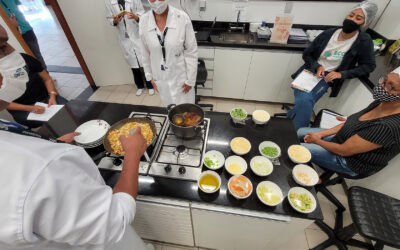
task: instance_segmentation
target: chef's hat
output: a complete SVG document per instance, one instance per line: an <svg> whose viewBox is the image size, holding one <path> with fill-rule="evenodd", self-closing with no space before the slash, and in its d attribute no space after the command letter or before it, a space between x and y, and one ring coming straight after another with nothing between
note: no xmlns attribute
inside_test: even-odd
<svg viewBox="0 0 400 250"><path fill-rule="evenodd" d="M400 77L400 66L398 67L391 72L391 73L395 73L399 75Z"/></svg>
<svg viewBox="0 0 400 250"><path fill-rule="evenodd" d="M362 26L363 29L367 29L368 27L372 22L377 14L378 8L376 4L370 1L366 0L356 5L352 10L358 9L362 9L363 12L365 16L365 21L363 25Z"/></svg>

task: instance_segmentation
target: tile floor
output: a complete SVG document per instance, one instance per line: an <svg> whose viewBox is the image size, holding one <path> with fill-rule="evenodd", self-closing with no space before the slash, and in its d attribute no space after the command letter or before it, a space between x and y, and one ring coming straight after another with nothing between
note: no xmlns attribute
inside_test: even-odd
<svg viewBox="0 0 400 250"><path fill-rule="evenodd" d="M38 40L38 41L42 55L47 65L67 66L74 67L80 67L79 63L61 27L52 9L49 7L43 5L42 0L22 0L22 8L24 15L33 28ZM58 82L56 87L62 96L69 100L75 98L89 86L89 84L84 74L70 74L50 72L50 76Z"/></svg>
<svg viewBox="0 0 400 250"><path fill-rule="evenodd" d="M149 96L146 90L139 98L135 95L137 88L133 85L121 85L100 87L89 99L91 101L98 101L119 103L156 106L161 106L161 101L157 92L154 96ZM223 112L228 112L233 108L239 106L244 108L250 113L257 109L263 109L267 111L272 115L276 113L282 113L281 104L274 104L258 102L245 101L217 98L203 97L200 102L214 104L214 111ZM297 235L283 246L281 250L305 250L314 247L328 238L315 224L311 224L307 229ZM335 206L328 201L324 196L318 193L318 199L320 203L326 223L330 226L334 226L335 216ZM177 246L156 242L151 243L156 246L156 250L193 250L199 248L193 248L181 246ZM329 188L344 205L348 208L347 197L341 185L337 185ZM344 226L351 224L351 218L348 209L344 215ZM355 250L360 249L355 247L349 247L350 250ZM332 250L337 249L337 247L331 247L327 249ZM358 239L363 240L360 236Z"/></svg>

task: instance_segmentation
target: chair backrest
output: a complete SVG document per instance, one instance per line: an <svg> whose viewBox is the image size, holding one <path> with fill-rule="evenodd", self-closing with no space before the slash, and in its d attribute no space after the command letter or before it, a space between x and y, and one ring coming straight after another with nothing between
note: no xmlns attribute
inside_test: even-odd
<svg viewBox="0 0 400 250"><path fill-rule="evenodd" d="M203 59L198 59L197 77L196 78L196 85L205 85L203 84L207 81L208 73L206 68L205 63Z"/></svg>

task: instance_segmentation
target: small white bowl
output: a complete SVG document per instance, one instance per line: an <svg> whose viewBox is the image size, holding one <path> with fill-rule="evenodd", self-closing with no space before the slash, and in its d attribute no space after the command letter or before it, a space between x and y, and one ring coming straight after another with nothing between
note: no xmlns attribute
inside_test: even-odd
<svg viewBox="0 0 400 250"><path fill-rule="evenodd" d="M238 199L245 199L249 197L252 193L254 188L253 189L253 185L251 181L246 177L242 175L235 175L231 177L228 182L228 189L231 195ZM249 193L245 196L241 197L242 196L236 196L238 195L234 194L230 188L230 183L237 178L243 178L243 177L247 180L251 187L251 189Z"/></svg>
<svg viewBox="0 0 400 250"><path fill-rule="evenodd" d="M236 137L232 139L230 143L231 150L237 155L244 155L250 152L251 148L251 144L250 141L243 137ZM232 145L234 141L238 141L236 140L243 140L243 144L244 143L248 146L248 150L247 151L243 151L241 152L236 150L238 150L237 148L235 149Z"/></svg>
<svg viewBox="0 0 400 250"><path fill-rule="evenodd" d="M298 164L300 165L297 165L293 168L292 173L293 178L297 184L304 186L308 186L309 187L313 186L317 184L319 180L319 177L317 173L314 169L307 165L302 164ZM310 179L310 183L306 183L297 176L300 173L304 173Z"/></svg>
<svg viewBox="0 0 400 250"><path fill-rule="evenodd" d="M281 150L279 146L275 143L271 141L264 141L259 144L259 150L260 154L270 159L275 159L281 156ZM274 157L269 156L263 153L262 150L262 149L266 147L273 147L277 148L278 152L278 155Z"/></svg>
<svg viewBox="0 0 400 250"><path fill-rule="evenodd" d="M273 172L273 165L271 161L267 158L262 156L256 156L252 158L250 162L250 167L251 169L254 173L255 174L262 177L265 177L269 175ZM263 174L259 172L257 172L256 168L256 164L266 164L266 170L270 170L265 174Z"/></svg>
<svg viewBox="0 0 400 250"><path fill-rule="evenodd" d="M282 191L278 185L273 182L269 181L262 181L264 182L260 182L257 186L256 192L258 197L260 201L266 205L271 206L276 206L280 204L283 201L284 197ZM280 201L276 203L269 203L263 200L260 196L260 189L262 188L265 187L272 191L271 193L278 196L280 199Z"/></svg>
<svg viewBox="0 0 400 250"><path fill-rule="evenodd" d="M298 187L294 187L290 189L288 193L288 199L291 206L297 211L301 213L308 214L313 212L316 208L316 200L312 193L305 189L306 188ZM290 199L290 197L292 193L296 193L300 195L301 194L305 193L311 198L312 202L311 209L307 211L303 211L299 209L296 207L295 206L293 202L295 202Z"/></svg>
<svg viewBox="0 0 400 250"><path fill-rule="evenodd" d="M230 111L230 115L234 123L238 123L242 124L246 122L245 121L247 117L248 114L246 110L242 108L236 107L238 108L234 108ZM232 112L237 109L241 109L246 115L246 117L242 118L243 119L239 118L233 117Z"/></svg>
<svg viewBox="0 0 400 250"><path fill-rule="evenodd" d="M261 110L255 110L252 114L252 119L254 123L258 125L262 125L266 123L270 120L270 115L267 111ZM254 118L259 114L264 115L268 118L267 119L261 120Z"/></svg>
<svg viewBox="0 0 400 250"><path fill-rule="evenodd" d="M217 192L220 188L221 184L221 178L216 172L209 170L202 172L199 177L197 183L199 189L206 193L213 193ZM210 175L215 176L218 181L218 187L214 190L211 191L202 189L200 185L200 181L203 176L205 176L206 175Z"/></svg>
<svg viewBox="0 0 400 250"><path fill-rule="evenodd" d="M312 157L311 152L305 147L301 145L291 145L288 149L288 155L289 157L294 163L299 164L304 164L310 161ZM303 151L304 151L305 158L304 160L296 159L293 156L291 152L293 149L297 148Z"/></svg>
<svg viewBox="0 0 400 250"><path fill-rule="evenodd" d="M225 168L228 173L232 175L240 175L246 172L248 166L246 161L241 157L240 156L232 155L234 156L229 156L225 161ZM236 163L241 167L242 171L239 173L234 173L230 172L229 167L229 166L234 163Z"/></svg>
<svg viewBox="0 0 400 250"><path fill-rule="evenodd" d="M203 163L208 169L215 170L219 169L223 166L224 166L225 159L224 155L220 152L215 150L210 150L212 151L209 151L205 154L203 159ZM205 163L205 159L207 158L215 164L213 166L209 166Z"/></svg>

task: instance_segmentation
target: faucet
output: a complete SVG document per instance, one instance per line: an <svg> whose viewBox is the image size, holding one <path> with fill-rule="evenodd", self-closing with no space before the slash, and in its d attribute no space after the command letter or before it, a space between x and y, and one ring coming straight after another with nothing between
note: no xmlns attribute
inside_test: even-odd
<svg viewBox="0 0 400 250"><path fill-rule="evenodd" d="M239 26L239 20L241 11L239 10L237 14L237 17L236 24L230 23L229 25L230 27L229 32L231 32L233 30L241 30L242 32L242 34L245 30L245 24L244 24L241 26Z"/></svg>
<svg viewBox="0 0 400 250"><path fill-rule="evenodd" d="M239 9L237 16L237 22L236 20L237 24L238 26L240 16L240 12L241 12Z"/></svg>

